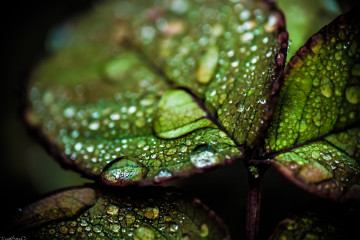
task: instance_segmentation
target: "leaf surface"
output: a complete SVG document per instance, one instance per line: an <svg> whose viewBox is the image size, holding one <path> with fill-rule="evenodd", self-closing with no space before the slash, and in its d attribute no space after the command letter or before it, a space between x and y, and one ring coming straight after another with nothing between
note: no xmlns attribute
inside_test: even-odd
<svg viewBox="0 0 360 240"><path fill-rule="evenodd" d="M358 71L360 66L360 52L358 46L360 39L359 19L354 12L339 17L312 37L297 53L290 61L285 74L283 87L281 91L273 122L270 127L266 141L267 152L276 152L273 163L279 170L296 183L314 193L336 199L350 195L357 198L355 192L359 193L359 174L360 168L359 143L360 135L358 126L360 121L360 76Z"/></svg>
<svg viewBox="0 0 360 240"><path fill-rule="evenodd" d="M321 205L316 206L316 209L311 209L303 210L291 214L290 216L279 223L274 232L270 238L272 240L282 239L283 240L289 239L294 240L301 240L305 239L309 240L314 239L322 240L329 239L350 239L356 236L356 221L358 210L351 210L344 208L340 208L337 206L329 206L325 203L321 203Z"/></svg>
<svg viewBox="0 0 360 240"><path fill-rule="evenodd" d="M260 143L262 132L272 114L271 96L278 88L277 80L284 63L287 35L284 31L282 15L272 4L260 1L236 3L232 1L176 1L111 1L98 6L85 16L73 20L58 30L50 44L55 52L33 72L29 93L30 104L25 115L29 124L47 145L47 149L62 163L90 177L97 178L110 185L149 184L200 171L243 156L243 146L255 147Z"/></svg>
<svg viewBox="0 0 360 240"><path fill-rule="evenodd" d="M119 191L100 189L95 186L87 186L62 190L24 208L16 218L16 223L22 233L29 237L37 239L65 239L69 238L80 239L204 239L228 239L228 233L223 227L221 221L213 212L203 205L199 199L189 197L170 189L158 188L145 188L144 190L126 189Z"/></svg>

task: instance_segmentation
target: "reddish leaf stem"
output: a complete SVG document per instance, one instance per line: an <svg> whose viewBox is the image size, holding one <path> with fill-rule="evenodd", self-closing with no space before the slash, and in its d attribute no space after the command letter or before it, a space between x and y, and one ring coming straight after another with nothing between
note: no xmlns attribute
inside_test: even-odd
<svg viewBox="0 0 360 240"><path fill-rule="evenodd" d="M260 215L261 195L262 183L263 171L259 171L254 167L248 167L248 178L249 184L248 188L247 211L246 235L247 240L254 240L258 239L259 225ZM256 172L253 171L256 169Z"/></svg>

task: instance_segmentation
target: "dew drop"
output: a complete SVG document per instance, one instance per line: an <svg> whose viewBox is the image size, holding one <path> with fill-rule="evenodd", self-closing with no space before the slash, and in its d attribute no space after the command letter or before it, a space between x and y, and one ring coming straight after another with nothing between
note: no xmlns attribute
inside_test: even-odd
<svg viewBox="0 0 360 240"><path fill-rule="evenodd" d="M120 229L120 225L116 224L111 224L110 229L111 230L116 233L118 233Z"/></svg>
<svg viewBox="0 0 360 240"><path fill-rule="evenodd" d="M109 215L117 215L119 210L119 207L115 205L110 205L106 208L108 209L106 210Z"/></svg>
<svg viewBox="0 0 360 240"><path fill-rule="evenodd" d="M203 237L207 237L209 233L209 229L206 223L203 223L200 228L200 236Z"/></svg>
<svg viewBox="0 0 360 240"><path fill-rule="evenodd" d="M70 118L74 116L76 112L75 113L75 108L73 107L67 107L66 110L65 108L63 113L66 118Z"/></svg>
<svg viewBox="0 0 360 240"><path fill-rule="evenodd" d="M144 216L149 219L155 219L159 217L159 208L157 207L147 207L144 211Z"/></svg>
<svg viewBox="0 0 360 240"><path fill-rule="evenodd" d="M236 104L237 110L239 112L243 112L245 108L245 106L241 103L240 102Z"/></svg>
<svg viewBox="0 0 360 240"><path fill-rule="evenodd" d="M325 78L321 80L321 84L320 88L321 92L324 96L329 98L330 97L332 96L334 89L334 85L332 81L328 78Z"/></svg>
<svg viewBox="0 0 360 240"><path fill-rule="evenodd" d="M191 239L189 234L184 234L181 236L181 240L190 240Z"/></svg>
<svg viewBox="0 0 360 240"><path fill-rule="evenodd" d="M94 131L99 129L99 123L100 122L96 121L89 124L89 129Z"/></svg>
<svg viewBox="0 0 360 240"><path fill-rule="evenodd" d="M145 240L143 239L150 240L154 240L155 238L155 234L153 230L148 226L144 225L138 227L135 232L134 237L135 240Z"/></svg>
<svg viewBox="0 0 360 240"><path fill-rule="evenodd" d="M346 93L345 91L347 101L352 104L356 104L360 102L360 87L358 86L350 86L346 88Z"/></svg>
<svg viewBox="0 0 360 240"><path fill-rule="evenodd" d="M316 114L313 118L313 121L316 126L320 127L322 124L321 113L319 109Z"/></svg>
<svg viewBox="0 0 360 240"><path fill-rule="evenodd" d="M154 177L155 181L161 181L161 179L171 177L172 175L172 173L170 171L166 170L162 170L158 172Z"/></svg>
<svg viewBox="0 0 360 240"><path fill-rule="evenodd" d="M190 157L190 160L195 167L200 168L206 167L210 166L214 164L219 160L217 156L215 155L214 151L211 146L207 145L201 145L197 147L196 147Z"/></svg>
<svg viewBox="0 0 360 240"><path fill-rule="evenodd" d="M171 223L169 229L171 232L176 232L178 229L178 225L175 223Z"/></svg>
<svg viewBox="0 0 360 240"><path fill-rule="evenodd" d="M114 183L120 183L120 185L125 185L129 184L129 181L133 182L141 180L144 175L145 175L146 169L134 161L124 158L123 159L116 161L104 172L103 173L103 178L107 181Z"/></svg>

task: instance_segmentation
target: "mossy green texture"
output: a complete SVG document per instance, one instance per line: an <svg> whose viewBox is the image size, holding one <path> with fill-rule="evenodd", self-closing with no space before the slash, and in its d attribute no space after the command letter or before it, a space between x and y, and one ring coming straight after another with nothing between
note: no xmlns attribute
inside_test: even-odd
<svg viewBox="0 0 360 240"><path fill-rule="evenodd" d="M261 134L268 118L269 99L273 83L278 76L281 66L276 59L281 48L278 37L283 28L282 15L268 3L253 1L190 1L184 0L164 1L111 1L97 5L85 15L74 19L59 29L49 43L54 52L33 72L29 92L30 106L25 116L31 126L38 128L50 147L68 166L111 185L148 184L165 180L218 165L242 156L242 145L252 146Z"/></svg>
<svg viewBox="0 0 360 240"><path fill-rule="evenodd" d="M19 225L32 219L32 228L26 232L26 236L36 239L131 239L140 240L171 239L228 239L228 233L219 223L216 216L209 217L210 212L198 199L194 199L172 190L159 188L152 188L147 191L126 190L119 192L102 190L89 186L63 190L27 207L17 217ZM73 196L72 203L82 207L82 211L74 213L63 201ZM48 217L47 205L51 205L50 213L54 213L53 218ZM86 195L82 193L92 193L92 195ZM75 196L83 196L82 200Z"/></svg>
<svg viewBox="0 0 360 240"><path fill-rule="evenodd" d="M335 22L325 27L311 38L297 53L290 61L288 66L276 111L274 120L271 125L267 139L267 152L280 151L335 131L339 131L359 122L360 114L359 88L360 84L360 78L357 71L360 60L360 49L357 45L360 41L360 22L356 16L348 14L339 18Z"/></svg>

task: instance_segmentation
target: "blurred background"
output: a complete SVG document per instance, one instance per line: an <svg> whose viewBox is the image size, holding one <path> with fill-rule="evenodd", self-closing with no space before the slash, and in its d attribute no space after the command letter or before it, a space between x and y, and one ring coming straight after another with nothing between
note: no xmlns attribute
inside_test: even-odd
<svg viewBox="0 0 360 240"><path fill-rule="evenodd" d="M1 215L0 236L6 236L6 232L9 226L9 217L16 212L18 207L22 207L38 199L44 194L60 188L78 185L93 181L82 178L79 174L63 169L44 151L40 145L31 138L20 120L18 111L21 104L19 95L23 81L35 63L39 61L45 52L45 40L50 31L68 17L90 7L93 2L88 0L63 0L61 1L9 1L7 6L1 8L5 14L1 15L2 49L1 54L2 82L0 130L1 136ZM245 167L240 161L232 165L218 169L187 179L174 181L169 184L193 193L218 214L228 226L233 239L240 239L245 237L245 218L246 210L247 176ZM342 12L354 6L357 1L331 0L277 0L278 5L284 12L287 22L287 28L290 35L290 42L289 57L312 35ZM262 238L269 236L279 221L285 218L288 212L318 199L297 188L272 169L265 174L263 189L263 197L261 213L261 234Z"/></svg>

